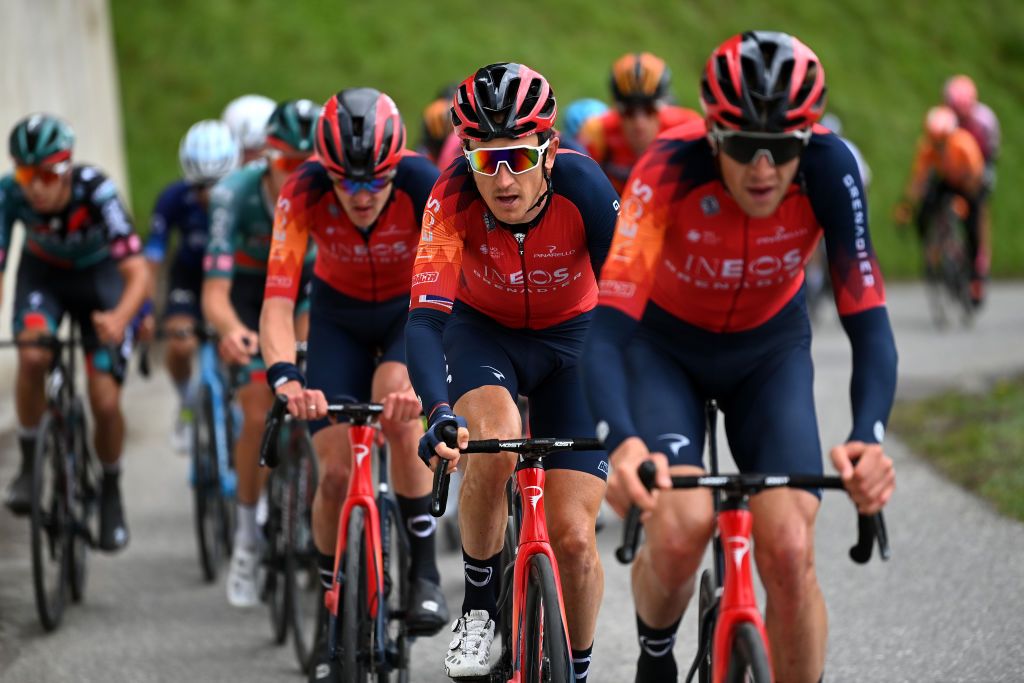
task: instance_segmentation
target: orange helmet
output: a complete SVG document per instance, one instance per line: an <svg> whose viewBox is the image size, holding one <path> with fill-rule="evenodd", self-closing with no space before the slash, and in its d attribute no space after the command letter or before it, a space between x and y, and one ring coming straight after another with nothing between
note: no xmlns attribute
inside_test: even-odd
<svg viewBox="0 0 1024 683"><path fill-rule="evenodd" d="M944 89L944 103L960 116L968 114L978 101L976 86L971 78L965 75L956 75L947 80Z"/></svg>
<svg viewBox="0 0 1024 683"><path fill-rule="evenodd" d="M618 103L625 105L649 105L663 99L668 95L671 73L663 60L648 52L641 53L628 53L616 60L612 67L610 81L613 98Z"/></svg>
<svg viewBox="0 0 1024 683"><path fill-rule="evenodd" d="M955 112L950 108L946 106L936 106L928 110L925 120L925 130L929 138L933 141L938 142L944 140L955 131L958 126L957 118Z"/></svg>

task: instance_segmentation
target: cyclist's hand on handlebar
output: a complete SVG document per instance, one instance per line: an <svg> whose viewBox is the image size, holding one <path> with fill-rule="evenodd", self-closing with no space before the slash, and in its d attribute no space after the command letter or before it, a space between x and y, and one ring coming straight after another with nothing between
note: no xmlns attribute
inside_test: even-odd
<svg viewBox="0 0 1024 683"><path fill-rule="evenodd" d="M230 365L244 365L248 364L252 355L258 349L258 337L256 333L245 327L238 327L222 337L219 344L219 352L223 360Z"/></svg>
<svg viewBox="0 0 1024 683"><path fill-rule="evenodd" d="M327 401L322 391L304 388L298 381L293 380L284 383L275 390L277 394L287 396L288 400L288 411L294 418L302 420L311 420L323 418L327 415Z"/></svg>
<svg viewBox="0 0 1024 683"><path fill-rule="evenodd" d="M657 496L657 488L671 488L671 481L669 475L667 458L661 453L650 453L642 440L637 437L630 437L622 442L610 456L612 470L608 480L606 498L617 514L624 517L632 504L643 510L640 520L645 521L655 507ZM655 464L657 472L655 480L656 487L655 491L648 491L639 478L638 469L645 460L652 460Z"/></svg>
<svg viewBox="0 0 1024 683"><path fill-rule="evenodd" d="M432 470L436 470L439 458L447 461L447 472L451 473L455 471L461 455L459 448L467 448L469 440L469 434L465 419L457 416L449 411L438 411L431 419L431 424L420 440L418 451L418 455ZM448 427L457 427L457 448L451 448L445 443L442 431Z"/></svg>
<svg viewBox="0 0 1024 683"><path fill-rule="evenodd" d="M887 456L880 444L869 444L858 441L852 441L834 447L830 453L832 461L844 483L845 487L861 514L870 515L880 511L890 498L895 488L895 476L892 459Z"/></svg>
<svg viewBox="0 0 1024 683"><path fill-rule="evenodd" d="M421 405L413 389L410 385L405 390L392 392L384 397L381 401L383 408L381 414L381 421L405 422L419 418L421 414Z"/></svg>
<svg viewBox="0 0 1024 683"><path fill-rule="evenodd" d="M91 315L92 322L98 338L103 344L112 345L120 344L123 340L127 322L120 317L117 312L113 310L107 311L93 311Z"/></svg>

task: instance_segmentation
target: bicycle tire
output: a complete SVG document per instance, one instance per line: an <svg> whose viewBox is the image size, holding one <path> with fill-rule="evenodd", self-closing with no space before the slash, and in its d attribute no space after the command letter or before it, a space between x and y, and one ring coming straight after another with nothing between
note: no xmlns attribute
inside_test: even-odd
<svg viewBox="0 0 1024 683"><path fill-rule="evenodd" d="M201 569L204 580L210 584L216 580L222 552L219 533L217 528L219 488L218 468L214 448L214 434L211 398L208 390L202 385L196 401L197 410L194 422L192 456L193 479L194 525Z"/></svg>
<svg viewBox="0 0 1024 683"><path fill-rule="evenodd" d="M287 531L288 544L286 548L285 579L290 598L289 607L293 648L300 668L304 674L308 674L316 640L326 620L316 549L313 543L311 520L312 504L318 480L316 458L307 434L303 433L297 440L296 459L289 464L288 476L290 515L290 527Z"/></svg>
<svg viewBox="0 0 1024 683"><path fill-rule="evenodd" d="M387 511L382 520L382 538L388 537L388 545L384 547L383 563L384 571L384 585L388 619L385 625L385 639L384 648L387 655L387 666L377 672L376 683L406 683L409 679L409 655L410 639L405 617L409 607L410 585L410 552L409 543L398 509L397 501L390 499L386 505Z"/></svg>
<svg viewBox="0 0 1024 683"><path fill-rule="evenodd" d="M88 576L87 559L92 521L98 506L97 487L91 465L95 461L89 443L84 408L80 399L76 397L73 401L71 415L73 454L73 488L68 492L72 507L71 516L75 523L70 549L71 555L69 563L69 583L72 602L79 603L83 600Z"/></svg>
<svg viewBox="0 0 1024 683"><path fill-rule="evenodd" d="M560 608L559 593L552 565L548 556L538 553L530 557L527 569L528 573L521 643L522 656L520 663L525 683L573 683L575 679L566 626L563 622Z"/></svg>
<svg viewBox="0 0 1024 683"><path fill-rule="evenodd" d="M67 493L67 471L64 435L60 420L48 411L40 423L33 464L31 514L30 529L33 581L35 600L40 621L46 631L53 631L60 625L66 603L70 554L70 526Z"/></svg>
<svg viewBox="0 0 1024 683"><path fill-rule="evenodd" d="M263 594L268 607L273 642L278 645L283 645L287 639L290 616L290 596L285 575L287 532L284 528L284 507L287 503L287 462L284 468L272 471L267 480L268 514L264 531L265 541L263 553L264 577Z"/></svg>
<svg viewBox="0 0 1024 683"><path fill-rule="evenodd" d="M366 568L366 551L364 533L365 524L363 508L356 506L351 509L348 525L344 570L343 601L340 607L341 615L341 656L343 679L348 683L365 683L369 680L373 623L368 611L368 578Z"/></svg>
<svg viewBox="0 0 1024 683"><path fill-rule="evenodd" d="M705 648L704 656L700 658L698 666L698 683L712 683L712 654L713 636L716 617L705 618L709 610L717 608L715 595L716 591L714 573L711 569L705 569L702 573L700 582L699 595L698 622L698 648Z"/></svg>
<svg viewBox="0 0 1024 683"><path fill-rule="evenodd" d="M726 683L771 683L772 679L770 666L765 645L757 628L752 623L746 622L738 625L734 632L730 652L728 668L725 678Z"/></svg>
<svg viewBox="0 0 1024 683"><path fill-rule="evenodd" d="M511 662L512 624L512 600L513 588L512 583L513 571L518 545L517 532L513 515L508 515L500 558L499 596L505 596L505 603L499 606L498 625L499 633L502 639L503 649L502 661L507 665ZM505 583L510 584L506 590Z"/></svg>

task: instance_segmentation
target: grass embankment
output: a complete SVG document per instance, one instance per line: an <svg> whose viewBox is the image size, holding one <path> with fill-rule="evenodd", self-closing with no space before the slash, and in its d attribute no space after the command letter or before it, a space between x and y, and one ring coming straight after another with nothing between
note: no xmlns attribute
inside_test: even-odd
<svg viewBox="0 0 1024 683"><path fill-rule="evenodd" d="M161 187L178 175L176 153L180 137L194 120L218 116L228 99L248 91L280 99L305 96L320 102L342 87L368 84L390 93L404 113L412 139L419 138L419 112L444 83L461 80L479 66L496 61L523 61L547 75L563 105L581 96L608 97L607 73L612 61L625 51L650 50L666 59L674 73L674 93L684 106L698 107L698 74L710 51L729 35L750 28L786 30L813 47L824 62L830 88L830 108L843 118L846 135L860 146L875 173L870 202L874 241L888 277L917 274L916 241L895 234L888 215L902 191L925 110L939 99L942 83L951 73L966 72L976 78L982 97L1002 118L1004 135L999 188L995 195L995 275L1024 273L1024 194L1015 190L1022 184L1023 127L1014 124L1024 113L1024 6L1017 0L902 2L887 0L846 0L841 2L734 0L608 2L587 0L527 0L511 3L484 3L461 0L368 2L249 0L180 0L160 3L111 0L123 98L134 209L143 224Z"/></svg>
<svg viewBox="0 0 1024 683"><path fill-rule="evenodd" d="M949 392L924 400L897 404L890 426L915 452L925 457L954 481L991 501L999 512L1024 521L1024 376L997 381L987 394L980 395Z"/></svg>

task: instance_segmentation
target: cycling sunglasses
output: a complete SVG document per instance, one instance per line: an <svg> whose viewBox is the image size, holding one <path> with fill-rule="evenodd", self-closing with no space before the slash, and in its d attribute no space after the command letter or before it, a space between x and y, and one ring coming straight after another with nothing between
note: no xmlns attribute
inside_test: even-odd
<svg viewBox="0 0 1024 683"><path fill-rule="evenodd" d="M656 115L658 111L657 106L653 103L631 103L619 105L620 114L625 118L631 118L639 116L644 116L648 117Z"/></svg>
<svg viewBox="0 0 1024 683"><path fill-rule="evenodd" d="M353 195L361 191L366 191L372 194L378 194L387 188L393 180L394 175L389 173L385 175L375 177L368 181L345 178L339 178L334 181L347 194Z"/></svg>
<svg viewBox="0 0 1024 683"><path fill-rule="evenodd" d="M511 173L517 175L525 173L537 167L540 163L544 152L550 144L550 140L537 147L527 145L496 148L481 148L470 150L463 150L472 170L476 173L488 176L495 176L498 172L500 165L504 164Z"/></svg>
<svg viewBox="0 0 1024 683"><path fill-rule="evenodd" d="M716 130L709 134L719 150L741 164L749 164L755 162L760 155L765 154L773 166L784 164L800 156L811 138L811 129L786 134L756 133Z"/></svg>
<svg viewBox="0 0 1024 683"><path fill-rule="evenodd" d="M289 173L293 172L309 158L309 155L303 155L299 156L286 154L280 150L272 149L268 149L266 153L269 163L272 167L278 170Z"/></svg>
<svg viewBox="0 0 1024 683"><path fill-rule="evenodd" d="M45 185L50 185L60 180L71 167L71 162L68 160L49 165L16 165L14 175L15 181L21 186L26 187L31 184L34 180L38 179Z"/></svg>

